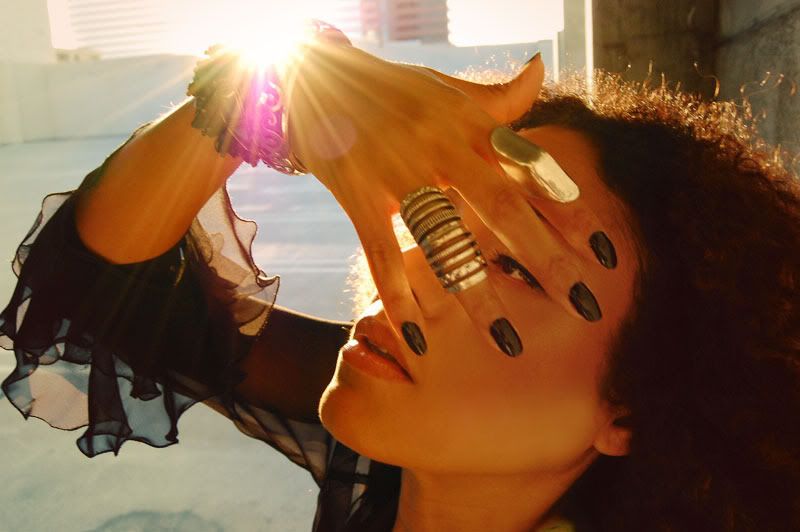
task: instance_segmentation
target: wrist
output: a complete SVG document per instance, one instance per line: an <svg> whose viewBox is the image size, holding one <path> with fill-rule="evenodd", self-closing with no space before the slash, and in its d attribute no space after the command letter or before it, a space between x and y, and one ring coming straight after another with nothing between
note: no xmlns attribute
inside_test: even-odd
<svg viewBox="0 0 800 532"><path fill-rule="evenodd" d="M280 83L284 106L284 135L290 147L290 155L301 167L308 168L303 162L307 160L303 153L303 142L299 135L305 128L300 117L307 116L306 109L300 107L305 105L309 91L309 85L320 85L321 72L319 67L330 55L345 56L359 51L340 30L324 22L313 20L309 22L307 35L296 48L295 52L289 55L286 59L275 66Z"/></svg>
<svg viewBox="0 0 800 532"><path fill-rule="evenodd" d="M216 138L215 148L219 153L240 157L255 167L259 160L282 173L299 174L307 171L292 148L288 108L304 64L304 57L317 50L339 44L349 44L349 40L338 30L320 21L309 21L305 38L284 61L264 67L258 67L243 59L241 51L221 45L213 45L205 52L209 57L198 62L194 77L187 90L187 95L194 96L196 112L192 127L202 130L203 134Z"/></svg>

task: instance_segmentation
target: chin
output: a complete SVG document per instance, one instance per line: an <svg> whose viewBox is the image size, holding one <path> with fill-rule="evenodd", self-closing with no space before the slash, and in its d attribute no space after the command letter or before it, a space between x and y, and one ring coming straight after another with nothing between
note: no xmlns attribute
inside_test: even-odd
<svg viewBox="0 0 800 532"><path fill-rule="evenodd" d="M353 450L366 456L373 457L372 449L364 442L364 427L370 426L371 422L369 410L362 393L339 380L338 369L321 396L318 409L318 413L322 424L325 428L334 438Z"/></svg>
<svg viewBox="0 0 800 532"><path fill-rule="evenodd" d="M359 454L380 462L395 465L401 465L402 458L392 451L399 442L396 432L397 428L384 424L389 416L381 415L374 404L366 400L363 391L338 380L338 370L320 397L318 412L322 425L338 441Z"/></svg>

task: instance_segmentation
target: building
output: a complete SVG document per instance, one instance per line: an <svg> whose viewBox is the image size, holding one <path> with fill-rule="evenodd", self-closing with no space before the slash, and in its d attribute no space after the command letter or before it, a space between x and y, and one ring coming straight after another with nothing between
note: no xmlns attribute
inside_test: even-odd
<svg viewBox="0 0 800 532"><path fill-rule="evenodd" d="M52 47L48 13L47 0L28 0L24 1L0 1L0 62L13 63L52 63L56 61L55 55Z"/></svg>
<svg viewBox="0 0 800 532"><path fill-rule="evenodd" d="M75 38L79 46L94 49L104 58L110 58L164 53L164 43L170 33L172 25L168 10L163 9L163 2L156 0L68 0L68 12Z"/></svg>
<svg viewBox="0 0 800 532"><path fill-rule="evenodd" d="M387 27L388 40L395 41L418 40L422 42L442 42L448 40L448 28L447 5L446 0L387 0L384 21Z"/></svg>
<svg viewBox="0 0 800 532"><path fill-rule="evenodd" d="M178 0L168 5L161 0L65 0L72 33L78 47L96 50L103 59L154 54L169 52L187 53L186 42L175 42L176 38L187 35L188 29L197 23L202 27L205 10L210 9L210 4L185 0ZM382 44L395 41L448 42L447 0L329 0L325 5L325 18L355 40Z"/></svg>
<svg viewBox="0 0 800 532"><path fill-rule="evenodd" d="M362 34L365 39L375 42L408 41L433 42L448 42L448 13L446 0L361 0L359 8Z"/></svg>

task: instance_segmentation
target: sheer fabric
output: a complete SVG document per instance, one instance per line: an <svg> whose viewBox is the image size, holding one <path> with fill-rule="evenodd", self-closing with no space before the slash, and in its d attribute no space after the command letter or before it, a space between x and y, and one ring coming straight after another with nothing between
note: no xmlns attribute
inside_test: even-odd
<svg viewBox="0 0 800 532"><path fill-rule="evenodd" d="M3 392L25 418L36 417L61 430L85 429L75 443L88 458L110 451L117 455L125 441L134 440L159 448L178 443L178 419L187 409L201 401L227 416L243 434L264 441L311 474L320 489L312 531L390 531L396 515L401 468L368 459L335 440L318 421L292 419L275 410L253 405L235 391L247 375L237 367L267 325L278 292L280 276L269 276L255 264L250 250L258 228L254 222L237 217L224 185L204 205L181 240L160 256L140 263L121 265L108 262L84 246L74 224L75 190L48 194L30 230L17 249L11 265L18 280L9 303L0 314L0 347L14 352L16 367L2 382ZM85 178L98 178L113 155L148 124L144 124ZM311 334L326 321L309 319L304 334ZM546 530L574 530L566 520L560 527Z"/></svg>

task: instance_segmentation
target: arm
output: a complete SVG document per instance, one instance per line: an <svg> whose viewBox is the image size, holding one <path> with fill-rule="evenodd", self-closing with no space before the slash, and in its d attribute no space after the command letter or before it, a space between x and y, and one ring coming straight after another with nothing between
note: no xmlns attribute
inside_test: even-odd
<svg viewBox="0 0 800 532"><path fill-rule="evenodd" d="M159 257L179 240L208 198L232 174L243 160L219 155L213 147L213 140L190 126L194 112L193 98L160 120L150 123L109 158L102 172L90 174L76 193L75 229L86 250L111 263L130 265ZM299 420L318 421L317 408L320 396L333 374L339 349L347 340L350 323L326 320L274 305L268 323L238 367L247 374L236 390L243 399L252 404ZM229 417L229 411L217 410Z"/></svg>
<svg viewBox="0 0 800 532"><path fill-rule="evenodd" d="M238 366L247 373L247 378L237 387L237 392L257 406L280 412L287 417L303 421L318 422L318 406L321 395L333 376L340 347L347 342L352 322L335 321L313 316L276 305L271 311L267 325L262 333L255 341L249 353Z"/></svg>
<svg viewBox="0 0 800 532"><path fill-rule="evenodd" d="M77 191L76 226L81 239L89 250L113 263L124 264L139 262L161 255L175 244L186 232L195 216L209 198L241 164L242 158L220 155L214 148L214 140L191 126L195 110L194 99L190 98L163 117L148 124L107 159L102 172L93 173L84 180Z"/></svg>
<svg viewBox="0 0 800 532"><path fill-rule="evenodd" d="M255 285L256 267L247 251L256 232L255 223L236 218L224 186L219 186L171 248L140 253L119 260L92 249L92 237L79 234L76 207L108 183L106 169L117 168L116 179L123 175L116 157L131 153L127 148L158 126L145 124L84 179L80 190L47 195L37 219L16 252L12 267L19 280L9 303L0 314L0 346L17 354L17 366L3 382L4 394L25 417L34 416L65 430L89 426L76 443L86 456L117 450L129 438L161 447L177 442L177 420L192 403L202 401L232 418L244 433L273 445L301 466L314 470L304 448L313 443L317 452L327 436L316 420L316 402L330 377L343 330L323 320L303 315L303 319L280 320L285 311L272 307L278 283ZM248 412L251 405L263 408L247 424L236 418L233 402L225 399L230 385L238 412ZM298 432L296 417L313 421ZM128 227L118 227L115 242L130 231ZM267 322L255 337L255 326L275 318L270 327ZM208 246L228 243L224 250ZM142 152L133 161L146 159ZM112 209L124 209L127 201Z"/></svg>

